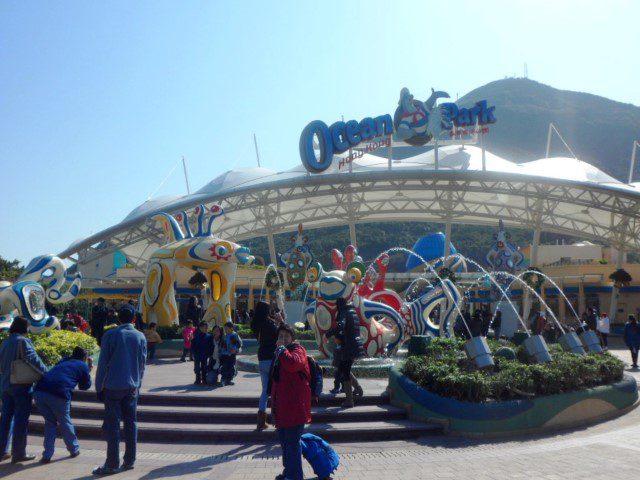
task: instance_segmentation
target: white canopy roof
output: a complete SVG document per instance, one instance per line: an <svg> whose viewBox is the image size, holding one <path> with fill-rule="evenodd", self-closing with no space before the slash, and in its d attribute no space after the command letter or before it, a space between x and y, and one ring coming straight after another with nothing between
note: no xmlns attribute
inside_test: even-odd
<svg viewBox="0 0 640 480"><path fill-rule="evenodd" d="M448 218L457 223L494 224L498 218L511 225L532 227L539 224L542 229L635 249L640 248L640 184L624 184L589 164L573 158L555 157L517 164L485 151L484 167L482 150L473 146L450 145L438 148L438 168L433 150L402 160L393 160L391 166L386 158L366 153L353 161L351 172L344 163L347 153L335 156L332 166L322 174L309 174L302 165L279 173L266 168L241 168L228 171L215 178L191 195L159 197L136 207L120 223L72 244L59 255L66 257L82 252L81 258L94 258L108 250L120 249L141 269L152 251L163 243L161 231L148 218L161 211L173 213L203 204L221 203L225 209L225 215L217 221L215 230L218 235L238 241L253 237L294 230L299 222L310 228L376 221L442 221ZM99 252L92 248L104 241Z"/></svg>

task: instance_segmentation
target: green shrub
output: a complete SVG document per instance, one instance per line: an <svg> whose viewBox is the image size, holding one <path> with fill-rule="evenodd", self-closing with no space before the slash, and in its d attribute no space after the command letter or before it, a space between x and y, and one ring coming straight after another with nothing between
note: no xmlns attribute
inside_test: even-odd
<svg viewBox="0 0 640 480"><path fill-rule="evenodd" d="M408 357L402 368L403 373L419 385L438 395L465 401L478 402L490 400L507 400L517 398L526 398L536 395L549 395L572 391L616 382L622 379L624 365L622 361L608 354L598 354L578 355L553 348L553 361L546 364L532 364L522 345L513 349L513 343L490 341L490 348L496 349L494 354L495 366L493 370L485 371L478 371L473 362L467 359L462 352L464 340L438 338L428 346L426 354Z"/></svg>
<svg viewBox="0 0 640 480"><path fill-rule="evenodd" d="M27 335L33 343L38 354L44 363L49 366L53 366L65 357L71 356L75 347L79 346L88 351L89 355L93 354L97 351L98 347L94 338L81 332L75 332L59 330L55 330L38 335L32 334ZM0 344L9 335L5 333L0 335Z"/></svg>
<svg viewBox="0 0 640 480"><path fill-rule="evenodd" d="M502 346L495 351L494 356L494 357L498 357L503 358L510 360L516 360L516 354L513 348L507 347Z"/></svg>
<svg viewBox="0 0 640 480"><path fill-rule="evenodd" d="M183 327L176 325L169 326L157 326L156 329L157 332L163 340L178 339L182 339L182 333Z"/></svg>

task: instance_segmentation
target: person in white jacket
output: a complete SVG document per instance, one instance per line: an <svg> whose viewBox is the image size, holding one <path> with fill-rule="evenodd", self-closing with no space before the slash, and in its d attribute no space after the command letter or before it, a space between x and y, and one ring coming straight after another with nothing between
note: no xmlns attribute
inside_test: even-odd
<svg viewBox="0 0 640 480"><path fill-rule="evenodd" d="M598 319L597 324L597 328L600 338L601 344L604 350L608 350L608 336L610 332L610 320L606 312L603 312Z"/></svg>

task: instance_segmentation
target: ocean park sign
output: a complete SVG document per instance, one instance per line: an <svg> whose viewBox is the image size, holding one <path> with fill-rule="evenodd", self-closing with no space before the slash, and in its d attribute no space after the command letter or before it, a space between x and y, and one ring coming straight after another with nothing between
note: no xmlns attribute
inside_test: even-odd
<svg viewBox="0 0 640 480"><path fill-rule="evenodd" d="M334 154L340 154L365 142L374 141L374 146L366 151L371 151L382 146L391 147L392 140L401 141L413 146L421 146L448 133L450 137L460 136L456 129L461 128L467 133L485 133L486 129L478 127L494 123L496 119L494 115L495 106L488 106L486 100L479 101L472 108L460 108L453 102L436 103L439 98L450 98L447 92L433 90L429 98L424 102L415 99L406 87L400 91L400 98L393 118L388 114L372 117L366 117L359 122L355 120L335 122L330 126L320 120L313 121L306 126L301 134L299 145L302 163L310 173L320 173L328 169L332 162Z"/></svg>

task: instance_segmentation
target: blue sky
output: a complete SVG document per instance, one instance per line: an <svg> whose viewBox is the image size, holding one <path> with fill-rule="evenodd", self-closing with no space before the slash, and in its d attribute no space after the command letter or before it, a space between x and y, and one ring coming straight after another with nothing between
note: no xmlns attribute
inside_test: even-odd
<svg viewBox="0 0 640 480"><path fill-rule="evenodd" d="M401 86L406 86L418 96L432 87L461 95L472 89L505 76L521 75L526 61L530 78L558 88L589 92L640 106L640 65L638 59L640 1L474 1L440 2L412 1L237 2L173 1L45 2L3 0L0 4L0 176L2 191L0 255L25 262L37 254L59 252L76 239L112 226L155 192L155 196L186 193L181 169L177 167L160 189L156 189L184 154L193 190L232 167L255 166L252 134L256 132L263 166L280 170L298 165L298 134L311 119L331 121L392 112Z"/></svg>

